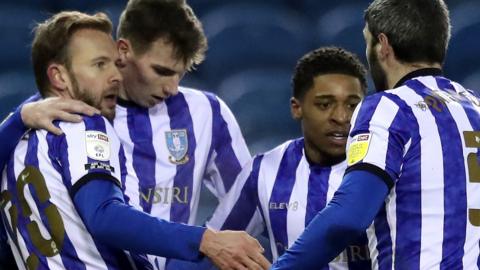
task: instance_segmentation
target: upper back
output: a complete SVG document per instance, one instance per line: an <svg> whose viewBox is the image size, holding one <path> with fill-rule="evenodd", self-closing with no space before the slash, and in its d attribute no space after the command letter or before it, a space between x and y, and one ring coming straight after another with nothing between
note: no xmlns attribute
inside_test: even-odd
<svg viewBox="0 0 480 270"><path fill-rule="evenodd" d="M383 178L393 186L384 209L380 211L372 227L376 232L376 247L379 251L374 261L379 264L392 263L391 254L395 259L395 267L403 267L407 269L426 269L439 264L449 269L463 264L468 269L470 262L479 258L478 243L480 236L480 216L475 209L480 208L480 196L473 195L480 192L477 155L480 144L480 103L473 93L466 90L459 84L442 77L426 76L408 80L402 87L368 97L354 115L349 143L349 165L354 168L360 166L374 166L386 172ZM357 154L351 151L356 148Z"/></svg>

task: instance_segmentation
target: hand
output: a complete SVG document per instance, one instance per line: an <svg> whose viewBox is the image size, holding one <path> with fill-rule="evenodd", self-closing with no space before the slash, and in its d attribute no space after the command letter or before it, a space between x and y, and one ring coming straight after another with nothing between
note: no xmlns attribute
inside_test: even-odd
<svg viewBox="0 0 480 270"><path fill-rule="evenodd" d="M268 260L261 254L265 251L258 242L257 240L250 236L246 232L240 231L224 231L216 232L208 228L203 235L200 247L200 251L211 259L212 261L218 268L222 269L267 269L271 266Z"/></svg>
<svg viewBox="0 0 480 270"><path fill-rule="evenodd" d="M92 116L101 112L97 109L90 106L81 101L68 99L57 97L52 97L26 104L22 108L20 113L23 122L27 127L35 129L43 129L60 136L63 132L52 123L55 120L59 120L77 123L82 121L82 117L76 114L83 114Z"/></svg>

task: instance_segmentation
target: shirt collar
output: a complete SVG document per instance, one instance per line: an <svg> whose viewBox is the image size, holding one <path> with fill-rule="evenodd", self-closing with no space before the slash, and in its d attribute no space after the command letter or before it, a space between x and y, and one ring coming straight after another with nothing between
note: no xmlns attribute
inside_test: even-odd
<svg viewBox="0 0 480 270"><path fill-rule="evenodd" d="M414 71L407 74L396 83L394 87L395 88L402 86L405 82L416 77L425 76L441 76L443 73L441 69L437 68L423 68Z"/></svg>

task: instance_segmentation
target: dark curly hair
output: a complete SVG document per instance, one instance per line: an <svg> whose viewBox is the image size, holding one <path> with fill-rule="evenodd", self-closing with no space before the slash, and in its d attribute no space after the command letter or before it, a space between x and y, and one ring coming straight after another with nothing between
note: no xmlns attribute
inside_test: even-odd
<svg viewBox="0 0 480 270"><path fill-rule="evenodd" d="M323 47L312 51L303 56L297 63L292 79L293 92L293 96L298 99L302 99L305 94L313 85L314 78L320 75L331 74L341 74L350 75L358 78L361 83L363 92L366 93L367 83L365 76L366 76L366 69L355 54L338 47Z"/></svg>

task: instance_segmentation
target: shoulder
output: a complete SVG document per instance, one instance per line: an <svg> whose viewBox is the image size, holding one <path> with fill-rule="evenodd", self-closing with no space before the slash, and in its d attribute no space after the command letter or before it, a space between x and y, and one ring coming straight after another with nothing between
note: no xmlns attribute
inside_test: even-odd
<svg viewBox="0 0 480 270"><path fill-rule="evenodd" d="M61 128L64 133L64 136L68 138L85 138L85 140L97 140L104 141L109 143L118 141L117 135L112 125L107 119L100 115L97 114L92 116L83 116L83 121L78 123L58 122L58 126Z"/></svg>
<svg viewBox="0 0 480 270"><path fill-rule="evenodd" d="M262 159L267 162L268 162L281 159L289 147L302 148L303 150L303 138L297 138L299 139L295 139L286 141L270 150L258 155L258 156L262 156ZM298 151L302 153L304 152L302 151Z"/></svg>
<svg viewBox="0 0 480 270"><path fill-rule="evenodd" d="M179 87L179 94L183 96L187 101L194 102L201 102L206 104L210 104L210 106L214 106L227 107L224 101L218 96L214 93L212 92L195 89L186 87Z"/></svg>

